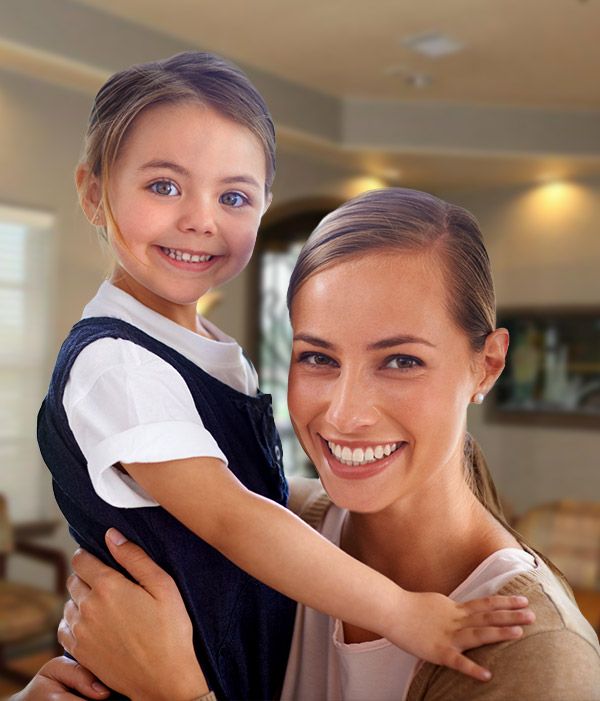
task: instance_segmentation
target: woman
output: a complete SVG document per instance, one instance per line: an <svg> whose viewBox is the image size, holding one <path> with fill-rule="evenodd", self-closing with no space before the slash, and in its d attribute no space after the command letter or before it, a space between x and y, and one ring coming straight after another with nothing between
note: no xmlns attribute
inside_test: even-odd
<svg viewBox="0 0 600 701"><path fill-rule="evenodd" d="M509 333L495 327L495 301L488 259L477 224L468 212L424 193L401 189L371 191L343 205L323 220L302 250L291 279L288 298L294 335L289 387L290 414L299 439L317 469L327 496L310 481L295 489L295 508L344 550L412 591L437 591L460 600L497 593L527 595L537 620L519 638L475 649L469 656L493 670L493 680L484 684L418 660L364 631L299 606L282 699L331 699L536 699L570 701L600 698L600 650L596 636L577 609L562 576L522 542L503 521L492 484L466 433L467 405L482 402L504 367ZM74 601L67 606L58 639L75 657L109 683L135 699L175 699L170 679L188 678L200 697L206 690L191 651L189 620L170 580L131 543L121 543L113 531L111 552L145 588L134 585L84 552L75 557L76 576L68 584Z"/></svg>

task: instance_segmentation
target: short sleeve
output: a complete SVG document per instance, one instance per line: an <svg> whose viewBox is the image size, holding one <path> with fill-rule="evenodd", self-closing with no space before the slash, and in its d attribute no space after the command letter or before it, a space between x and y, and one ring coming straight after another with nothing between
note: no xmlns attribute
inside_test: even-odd
<svg viewBox="0 0 600 701"><path fill-rule="evenodd" d="M158 505L131 477L116 468L116 463L152 463L194 457L212 457L227 461L214 438L202 423L189 388L182 377L173 367L151 352L129 341L118 339L106 338L93 342L81 352L73 364L63 398L63 403L71 430L86 460L91 481L98 496L113 506L128 508Z"/></svg>

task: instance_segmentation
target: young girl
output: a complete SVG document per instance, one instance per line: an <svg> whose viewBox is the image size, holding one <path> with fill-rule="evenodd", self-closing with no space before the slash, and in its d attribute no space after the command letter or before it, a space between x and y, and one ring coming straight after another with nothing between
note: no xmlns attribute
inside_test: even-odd
<svg viewBox="0 0 600 701"><path fill-rule="evenodd" d="M82 161L76 173L82 207L90 221L101 229L116 258L110 282L104 282L63 344L39 418L38 433L42 454L53 475L56 498L78 543L110 563L103 536L111 525L139 544L175 578L193 621L195 649L211 687L221 699L271 699L280 692L291 637L295 600L383 636L417 656L486 680L488 672L459 653L469 647L521 635L511 623L526 620L520 612L495 617L491 610L522 608L526 601L513 597L460 605L439 594L412 594L340 551L289 512L280 443L273 422L269 396L258 392L255 373L234 341L196 313L197 300L214 287L234 278L249 261L261 217L269 204L274 171L274 129L263 100L240 70L209 54L185 53L164 61L135 66L113 76L98 93L92 112ZM197 678L173 678L173 698L198 696ZM378 459L357 450L344 461L349 467ZM386 444L382 449L388 455L398 446Z"/></svg>

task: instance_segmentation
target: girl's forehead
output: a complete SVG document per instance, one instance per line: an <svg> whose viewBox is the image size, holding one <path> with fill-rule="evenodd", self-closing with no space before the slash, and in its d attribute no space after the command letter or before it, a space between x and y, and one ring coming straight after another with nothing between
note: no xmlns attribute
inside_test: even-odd
<svg viewBox="0 0 600 701"><path fill-rule="evenodd" d="M155 155L159 161L162 157L174 157L189 160L215 153L224 161L228 157L234 162L241 159L255 169L266 170L266 160L264 150L257 136L248 128L205 104L195 101L180 101L180 102L152 105L144 109L135 119L127 131L120 146L118 158L123 160L129 157L146 158Z"/></svg>

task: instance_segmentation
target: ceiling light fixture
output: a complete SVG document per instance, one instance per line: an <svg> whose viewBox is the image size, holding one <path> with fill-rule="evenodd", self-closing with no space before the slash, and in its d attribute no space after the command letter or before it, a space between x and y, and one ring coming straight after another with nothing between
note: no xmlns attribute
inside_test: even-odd
<svg viewBox="0 0 600 701"><path fill-rule="evenodd" d="M436 32L428 32L422 34L405 37L400 41L403 45L419 54L432 58L438 58L457 53L464 49L464 43L443 34Z"/></svg>

